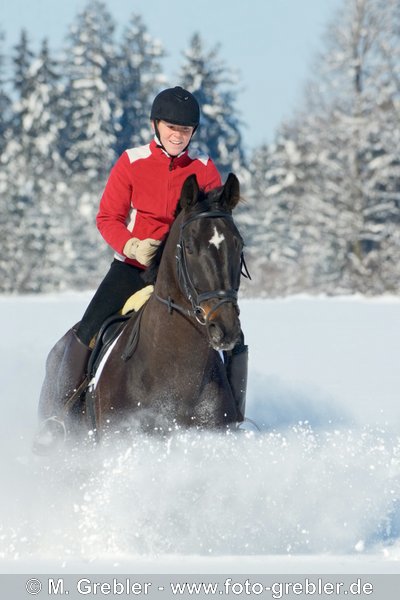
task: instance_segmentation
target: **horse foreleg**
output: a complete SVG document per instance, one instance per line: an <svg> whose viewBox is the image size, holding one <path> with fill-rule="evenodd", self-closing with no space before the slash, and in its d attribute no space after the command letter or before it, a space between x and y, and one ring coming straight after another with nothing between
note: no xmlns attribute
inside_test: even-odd
<svg viewBox="0 0 400 600"><path fill-rule="evenodd" d="M225 366L218 352L211 350L205 371L197 404L196 403L195 412L196 423L199 422L202 426L213 427L228 426L239 421L239 416L235 400L227 376Z"/></svg>

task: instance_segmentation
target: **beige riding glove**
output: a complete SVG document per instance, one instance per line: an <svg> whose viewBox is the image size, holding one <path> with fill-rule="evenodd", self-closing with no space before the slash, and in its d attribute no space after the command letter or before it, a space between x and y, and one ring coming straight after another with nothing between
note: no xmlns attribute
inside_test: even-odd
<svg viewBox="0 0 400 600"><path fill-rule="evenodd" d="M152 238L148 238L143 240L139 240L138 238L132 238L127 241L124 247L123 251L124 255L131 259L133 259L145 266L149 265L157 250L157 249L161 242Z"/></svg>

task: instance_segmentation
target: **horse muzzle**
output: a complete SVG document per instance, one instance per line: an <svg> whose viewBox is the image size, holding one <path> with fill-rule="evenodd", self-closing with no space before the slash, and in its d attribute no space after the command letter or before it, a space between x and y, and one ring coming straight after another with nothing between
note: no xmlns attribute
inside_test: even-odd
<svg viewBox="0 0 400 600"><path fill-rule="evenodd" d="M237 306L234 304L226 302L216 310L212 309L207 315L206 322L206 327L210 345L214 350L223 351L231 351L239 340L241 330Z"/></svg>

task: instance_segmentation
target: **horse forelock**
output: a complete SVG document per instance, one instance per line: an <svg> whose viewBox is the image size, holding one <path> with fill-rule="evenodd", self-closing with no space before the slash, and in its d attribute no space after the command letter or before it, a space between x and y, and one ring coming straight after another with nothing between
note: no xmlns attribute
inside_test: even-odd
<svg viewBox="0 0 400 600"><path fill-rule="evenodd" d="M224 188L223 185L208 191L210 192L205 192L204 189L200 189L197 204L201 204L201 211L214 210L221 210L227 212L232 212L224 207L224 200L222 196ZM242 197L239 198L239 203L246 203L245 199ZM199 210L200 206L196 209Z"/></svg>
<svg viewBox="0 0 400 600"><path fill-rule="evenodd" d="M202 204L202 211L213 210L221 207L221 198L223 189L223 185L219 187L215 188L208 192L206 192L202 189L200 190L199 195L198 203Z"/></svg>
<svg viewBox="0 0 400 600"><path fill-rule="evenodd" d="M222 196L223 186L221 186L206 192L204 189L200 189L198 195L197 202L191 206L187 207L185 210L185 215L194 215L197 213L202 213L217 210L224 212L231 212L224 207Z"/></svg>

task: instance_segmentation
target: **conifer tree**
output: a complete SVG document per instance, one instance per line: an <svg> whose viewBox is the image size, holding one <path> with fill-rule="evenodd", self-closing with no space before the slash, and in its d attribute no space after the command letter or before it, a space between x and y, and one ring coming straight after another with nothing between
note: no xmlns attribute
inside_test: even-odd
<svg viewBox="0 0 400 600"><path fill-rule="evenodd" d="M67 251L65 241L69 234L73 211L73 206L67 191L68 171L59 151L60 139L60 132L63 126L62 87L60 83L59 64L50 54L47 40L44 40L37 58L33 62L30 69L32 84L27 102L30 107L29 121L26 117L26 127L29 123L30 165L33 181L33 202L28 214L29 218L29 243L35 245L35 252L31 251L30 269L36 288L43 292L62 287L63 273L69 260L73 260L73 253Z"/></svg>
<svg viewBox="0 0 400 600"><path fill-rule="evenodd" d="M151 38L141 16L134 14L124 32L117 62L117 85L118 97L121 103L121 115L119 121L119 127L117 143L117 154L120 154L129 147L139 146L148 143L150 136L150 128L149 117L152 100L164 82L164 77L161 71L161 60L165 54L159 42Z"/></svg>
<svg viewBox="0 0 400 600"><path fill-rule="evenodd" d="M196 32L191 38L188 50L184 54L184 62L181 68L180 79L182 86L192 92L198 100L202 109L202 113L200 126L193 139L192 147L210 155L215 162L224 179L230 171L238 172L244 164L244 156L238 111L235 105L237 93L232 71L228 69L219 55L219 46L207 50L200 35Z"/></svg>
<svg viewBox="0 0 400 600"><path fill-rule="evenodd" d="M4 33L0 29L0 155L2 154L6 141L11 119L11 101L6 86L5 68L6 64L6 59L3 48L5 37Z"/></svg>
<svg viewBox="0 0 400 600"><path fill-rule="evenodd" d="M4 152L5 147L10 134L11 110L11 101L6 90L5 77L5 64L6 58L3 53L4 33L0 31L0 237L2 241L2 247L8 247L8 240L10 224L8 219L9 215L9 204L8 193L9 185L7 170L7 164ZM8 257L2 250L0 253L0 281L5 283L0 283L0 291L5 287L9 278L8 272L10 266L7 261Z"/></svg>
<svg viewBox="0 0 400 600"><path fill-rule="evenodd" d="M287 124L281 127L274 144L256 150L251 162L252 196L254 211L253 222L252 253L256 256L257 279L264 291L270 294L292 293L300 290L311 290L313 285L313 271L312 248L317 247L321 258L322 245L318 229L314 222L316 212L321 212L322 208L318 193L313 190L313 178L315 174L315 160L307 145L307 140L299 136L295 126Z"/></svg>
<svg viewBox="0 0 400 600"><path fill-rule="evenodd" d="M71 199L74 206L74 221L71 226L70 237L76 249L75 259L68 267L77 287L94 284L104 270L109 258L105 245L100 242L100 237L95 225L95 218L101 194L112 165L115 160L116 134L120 112L120 106L115 91L115 69L114 22L104 3L99 0L90 0L71 26L66 49L65 67L66 83L64 95L65 107L65 125L62 135L62 154L71 173L69 184Z"/></svg>
<svg viewBox="0 0 400 600"><path fill-rule="evenodd" d="M336 208L336 241L339 245L342 258L340 287L352 291L356 290L366 293L385 289L386 284L382 281L380 269L382 242L388 237L388 226L392 229L393 217L398 222L398 205L386 194L393 185L393 174L389 175L389 165L398 170L398 142L397 153L393 154L393 143L387 144L388 134L392 135L395 116L396 99L392 92L386 95L382 80L389 80L386 91L395 85L395 78L382 57L381 46L393 39L393 19L387 19L389 4L384 8L378 0L353 0L345 8L333 27L328 50L324 57L319 88L325 111L317 111L320 128L320 146L330 158L330 169L325 169L324 180L337 188L336 196L329 198ZM397 38L397 52L400 45Z"/></svg>
<svg viewBox="0 0 400 600"><path fill-rule="evenodd" d="M258 167L264 179L263 221L265 225L264 242L267 252L263 271L268 273L272 263L279 290L289 292L306 290L333 293L353 292L374 293L400 288L395 264L399 259L399 150L398 105L399 91L396 62L389 64L399 50L399 39L395 34L394 2L383 3L379 0L353 0L345 5L329 28L326 50L321 56L313 78L307 89L306 101L289 126L281 126L276 144L269 148L268 161ZM257 174L252 172L255 188L252 193L257 193Z"/></svg>
<svg viewBox="0 0 400 600"><path fill-rule="evenodd" d="M3 241L2 258L14 265L2 283L3 287L21 292L50 290L59 280L57 270L60 256L48 249L60 235L60 231L66 223L67 207L61 202L60 193L66 178L58 150L60 122L60 111L57 68L54 60L50 57L47 42L43 42L39 55L35 58L29 47L27 38L24 32L17 49L14 85L17 96L14 106L13 132L3 152L5 164L4 174L7 181L7 213L8 229ZM30 62L20 59L29 56Z"/></svg>
<svg viewBox="0 0 400 600"><path fill-rule="evenodd" d="M12 117L10 125L10 133L3 149L1 160L2 164L2 197L0 223L2 243L1 261L2 265L2 291L20 290L20 281L25 282L26 277L20 264L20 257L26 236L27 215L32 205L33 180L28 161L28 156L24 149L24 145L28 140L25 129L27 113L25 103L29 93L29 71L33 56L27 32L22 30L18 42L13 49L12 63L13 67L12 85L14 90L15 98L12 107ZM21 289L24 290L24 282Z"/></svg>
<svg viewBox="0 0 400 600"><path fill-rule="evenodd" d="M115 159L114 149L116 141L115 128L119 113L119 104L115 94L115 80L114 67L115 51L113 34L115 27L114 22L104 3L99 0L90 0L83 11L79 13L70 29L66 50L65 71L67 81L64 95L66 106L66 120L63 136L63 140L65 157L73 173L84 173L88 184L103 179Z"/></svg>

